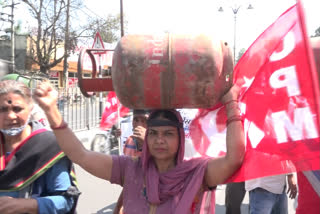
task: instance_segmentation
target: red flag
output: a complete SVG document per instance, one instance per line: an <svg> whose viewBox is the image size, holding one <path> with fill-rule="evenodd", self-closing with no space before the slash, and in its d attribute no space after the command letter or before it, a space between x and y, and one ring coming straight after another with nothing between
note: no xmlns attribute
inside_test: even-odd
<svg viewBox="0 0 320 214"><path fill-rule="evenodd" d="M112 92L109 92L106 100L106 106L101 118L100 127L102 129L108 129L110 128L117 122L118 118L118 107L119 109L119 116L122 117L129 113L130 110L122 105L119 101L114 91L110 91Z"/></svg>
<svg viewBox="0 0 320 214"><path fill-rule="evenodd" d="M268 28L264 31L245 53L234 69L234 82L241 87L240 102L240 109L245 119L244 126L246 137L246 155L242 166L232 177L229 181L241 181L260 177L297 171L313 170L320 169L319 108L319 91L318 80L313 57L306 34L303 12L299 0L298 3L289 9L283 14ZM221 105L211 109L202 110L190 126L190 132L194 146L198 153L209 156L221 155L225 153L225 136L226 128L225 124L226 118L225 109Z"/></svg>

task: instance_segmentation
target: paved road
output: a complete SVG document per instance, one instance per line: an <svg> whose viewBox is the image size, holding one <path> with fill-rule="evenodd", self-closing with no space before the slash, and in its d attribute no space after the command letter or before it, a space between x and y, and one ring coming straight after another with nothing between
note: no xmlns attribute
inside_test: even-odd
<svg viewBox="0 0 320 214"><path fill-rule="evenodd" d="M117 185L113 185L109 182L91 175L85 171L76 164L75 167L79 188L82 193L80 196L77 208L77 214L111 214L122 188ZM90 143L93 139L94 135L100 129L91 129L91 130L79 132L76 132L77 137L81 140L84 146L88 149L90 149Z"/></svg>
<svg viewBox="0 0 320 214"><path fill-rule="evenodd" d="M78 206L77 208L78 214L111 214L122 188L119 186L110 184L110 182L97 178L89 174L80 167L76 166L76 170L79 187L82 193L80 196Z"/></svg>
<svg viewBox="0 0 320 214"><path fill-rule="evenodd" d="M85 171L80 167L76 164L76 170L79 186L82 193L80 197L77 209L79 214L111 214L119 195L121 191L121 187L117 185L113 185L109 182L95 177L91 175ZM216 193L216 214L224 214L225 212L224 200L225 196L225 185L220 185L222 186L218 186ZM93 130L82 133L75 133L82 140L83 144L86 148L90 148L90 140L94 132ZM241 209L243 214L247 214L249 205L248 200L248 194L246 194ZM294 201L289 199L289 214L294 214L295 212L293 207Z"/></svg>

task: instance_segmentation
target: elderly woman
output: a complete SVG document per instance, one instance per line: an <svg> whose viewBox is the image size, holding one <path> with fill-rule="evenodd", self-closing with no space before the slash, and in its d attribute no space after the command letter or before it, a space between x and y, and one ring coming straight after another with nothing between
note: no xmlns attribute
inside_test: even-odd
<svg viewBox="0 0 320 214"><path fill-rule="evenodd" d="M12 80L0 81L0 183L0 214L13 213L27 213L31 214L36 213L45 214L68 213L71 211L75 201L72 195L68 194L67 190L72 188L72 181L69 174L71 166L71 162L65 156L57 144L55 137L51 131L45 130L39 122L30 120L31 112L33 108L33 103L30 89L22 83Z"/></svg>
<svg viewBox="0 0 320 214"><path fill-rule="evenodd" d="M227 154L220 158L196 158L187 161L183 160L184 152L184 130L181 116L176 110L154 110L148 118L146 135L141 158L133 158L126 156L111 156L86 150L68 127L61 117L56 104L57 97L56 92L49 84L43 83L36 89L36 99L45 112L60 146L70 159L95 176L123 186L124 200L123 205L125 213L156 213L160 214L167 213L199 213L203 192L224 182L240 167L245 153L243 128L237 104L238 88L234 87L220 100L226 104L228 119L227 124Z"/></svg>

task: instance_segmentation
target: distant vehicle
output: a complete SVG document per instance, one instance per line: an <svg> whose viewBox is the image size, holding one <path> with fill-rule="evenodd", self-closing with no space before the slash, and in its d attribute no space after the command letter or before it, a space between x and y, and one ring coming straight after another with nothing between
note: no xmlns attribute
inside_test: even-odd
<svg viewBox="0 0 320 214"><path fill-rule="evenodd" d="M117 126L113 125L110 129L102 130L102 129L97 132L94 137L91 143L91 150L107 154L119 154L119 145L120 147L120 151L122 151L122 145L129 135L130 136L132 133L132 125L131 127L132 121L132 114L129 114L125 117L121 118L120 126L121 132L121 137L118 138L116 135ZM120 144L119 142L120 139Z"/></svg>
<svg viewBox="0 0 320 214"><path fill-rule="evenodd" d="M107 130L101 130L95 134L95 136L92 141L91 144L91 150L94 151L103 153L108 154L112 154L112 150L113 152L117 147L118 149L118 140L115 134L116 128L117 130L116 126L113 126L111 129Z"/></svg>

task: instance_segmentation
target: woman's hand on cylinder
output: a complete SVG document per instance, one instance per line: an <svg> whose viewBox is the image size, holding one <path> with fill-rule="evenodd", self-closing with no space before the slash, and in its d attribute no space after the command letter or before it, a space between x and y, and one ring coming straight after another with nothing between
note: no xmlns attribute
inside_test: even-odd
<svg viewBox="0 0 320 214"><path fill-rule="evenodd" d="M44 81L39 84L34 92L34 97L35 101L39 104L40 107L46 111L50 110L50 108L58 106L57 105L58 93L48 81Z"/></svg>
<svg viewBox="0 0 320 214"><path fill-rule="evenodd" d="M235 84L230 89L222 98L221 101L225 106L227 113L227 118L232 120L233 121L236 116L237 120L240 119L240 110L238 104L238 99L240 90L239 86ZM228 121L227 122L228 124Z"/></svg>
<svg viewBox="0 0 320 214"><path fill-rule="evenodd" d="M226 122L227 130L226 141L227 151L226 156L218 158L214 158L209 161L206 173L206 182L208 186L215 186L224 183L235 171L239 169L243 161L245 153L245 141L242 123L242 118L240 114L240 110L238 105L238 101L240 89L238 85L233 85L230 89L221 99L221 103L225 105L228 120Z"/></svg>

